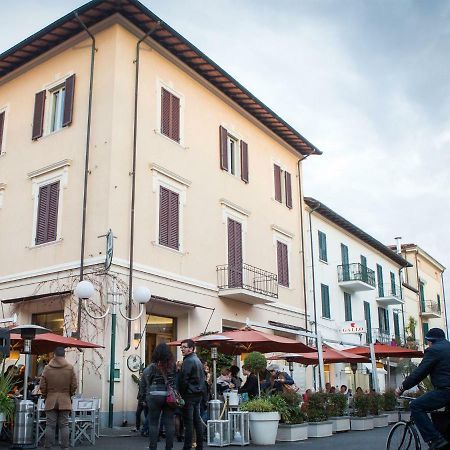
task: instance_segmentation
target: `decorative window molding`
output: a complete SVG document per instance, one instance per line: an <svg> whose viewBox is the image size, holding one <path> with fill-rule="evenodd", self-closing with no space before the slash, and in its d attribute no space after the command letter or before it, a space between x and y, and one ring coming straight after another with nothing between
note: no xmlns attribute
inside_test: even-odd
<svg viewBox="0 0 450 450"><path fill-rule="evenodd" d="M287 238L292 239L295 237L295 234L288 231L274 224L271 227L273 231Z"/></svg>
<svg viewBox="0 0 450 450"><path fill-rule="evenodd" d="M192 182L163 167L153 163L151 164L150 165L150 169L155 172L159 173L159 174L164 176L181 185L183 185L187 187L191 186Z"/></svg>
<svg viewBox="0 0 450 450"><path fill-rule="evenodd" d="M34 205L32 232L30 248L56 243L62 240L62 231L63 203L64 191L68 184L69 167L71 163L71 160L66 159L31 172L27 174L32 183L32 197ZM57 229L56 238L54 241L48 242L42 244L36 245L37 220L39 199L39 192L41 187L51 184L59 181L58 213L57 214Z"/></svg>
<svg viewBox="0 0 450 450"><path fill-rule="evenodd" d="M236 214L240 221L246 220L247 217L250 216L251 212L228 200L223 198L222 197L219 201L219 202L222 206L222 207L224 211L227 207L229 210L233 210L235 214ZM224 215L223 218L224 222L226 222L226 218Z"/></svg>
<svg viewBox="0 0 450 450"><path fill-rule="evenodd" d="M184 115L185 105L185 99L184 95L174 89L173 83L169 82L165 82L159 79L156 82L157 86L156 87L156 117L157 121L155 129L154 128L155 133L167 139L172 142L177 144L186 149L185 144L185 137L184 133L185 123ZM163 89L172 95L179 99L179 140L174 139L171 137L163 133L161 129L162 121L162 95Z"/></svg>

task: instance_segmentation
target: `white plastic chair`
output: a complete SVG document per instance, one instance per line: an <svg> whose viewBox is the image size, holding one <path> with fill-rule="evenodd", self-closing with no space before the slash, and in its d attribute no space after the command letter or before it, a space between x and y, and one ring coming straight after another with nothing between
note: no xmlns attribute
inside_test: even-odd
<svg viewBox="0 0 450 450"><path fill-rule="evenodd" d="M92 399L74 398L72 403L71 424L71 437L70 435L71 446L74 447L79 442L84 440L88 442L92 445L95 445L96 432L95 428L96 422L96 399Z"/></svg>

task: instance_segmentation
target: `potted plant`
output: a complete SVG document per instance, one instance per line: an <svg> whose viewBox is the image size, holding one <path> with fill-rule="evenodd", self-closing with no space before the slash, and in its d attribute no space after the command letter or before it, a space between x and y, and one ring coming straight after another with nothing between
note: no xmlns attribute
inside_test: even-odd
<svg viewBox="0 0 450 450"><path fill-rule="evenodd" d="M259 395L261 395L260 388L260 374L266 370L267 365L267 361L265 357L262 353L258 352L250 352L246 357L244 361L244 366L258 377L258 389Z"/></svg>
<svg viewBox="0 0 450 450"><path fill-rule="evenodd" d="M373 417L369 416L369 404L370 400L368 395L364 394L356 394L353 399L353 406L354 410L351 419L351 429L360 431L369 430L374 428L374 424Z"/></svg>
<svg viewBox="0 0 450 450"><path fill-rule="evenodd" d="M326 410L327 410L327 403L328 397L326 393L319 392L311 394L309 397L306 408L306 412L308 420L308 437L326 437L332 435L332 422L327 420L328 418Z"/></svg>
<svg viewBox="0 0 450 450"><path fill-rule="evenodd" d="M305 416L300 407L301 398L300 395L294 392L285 392L280 396L285 400L286 406L279 411L281 415L281 420L279 424L276 441L291 442L305 440L308 438L308 424L305 420Z"/></svg>
<svg viewBox="0 0 450 450"><path fill-rule="evenodd" d="M252 443L256 445L273 445L275 444L280 416L279 410L281 405L277 405L273 400L268 397L260 397L247 401L241 405L241 411L249 411L249 424Z"/></svg>
<svg viewBox="0 0 450 450"><path fill-rule="evenodd" d="M0 377L0 426L3 426L3 423L11 418L13 414L15 409L15 405L13 399L9 395L13 387L13 383L12 376L1 372Z"/></svg>
<svg viewBox="0 0 450 450"><path fill-rule="evenodd" d="M383 397L380 393L372 392L369 396L369 412L373 417L374 423L374 427L376 428L388 426L388 415L382 413L384 406L384 402Z"/></svg>
<svg viewBox="0 0 450 450"><path fill-rule="evenodd" d="M398 421L398 411L396 411L397 403L397 398L394 390L390 389L383 393L384 403L384 410L385 412L388 416L388 422L390 423L394 423Z"/></svg>
<svg viewBox="0 0 450 450"><path fill-rule="evenodd" d="M333 433L350 430L350 418L348 415L348 402L347 398L344 394L338 393L333 394L328 394L327 411L327 415L333 424Z"/></svg>

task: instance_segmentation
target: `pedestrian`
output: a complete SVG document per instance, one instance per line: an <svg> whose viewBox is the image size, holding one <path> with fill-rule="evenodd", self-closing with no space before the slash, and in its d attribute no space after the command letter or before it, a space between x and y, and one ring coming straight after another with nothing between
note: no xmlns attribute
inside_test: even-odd
<svg viewBox="0 0 450 450"><path fill-rule="evenodd" d="M139 388L137 398L137 406L135 418L136 425L134 431L139 432L141 428L141 418L143 412L144 414L144 425L141 432L142 436L148 436L148 430L145 426L145 420L148 414L148 409L145 398L145 393L141 392L143 374L143 370L141 368L138 375L140 375L139 382Z"/></svg>
<svg viewBox="0 0 450 450"><path fill-rule="evenodd" d="M149 434L149 450L157 450L157 445L161 418L165 431L165 450L172 450L174 438L174 408L166 402L167 390L168 386L175 388L175 365L173 355L166 343L159 343L153 351L151 364L144 370L141 382L141 401L144 395L148 410Z"/></svg>
<svg viewBox="0 0 450 450"><path fill-rule="evenodd" d="M190 339L182 340L181 347L181 351L183 355L183 362L180 373L179 382L179 390L185 402L182 410L185 432L185 436L183 450L191 450L192 446L194 428L195 428L197 439L196 446L197 450L203 450L203 440L199 437L203 436L203 426L200 415L200 404L204 395L205 385L205 373L201 362L195 352L195 343Z"/></svg>
<svg viewBox="0 0 450 450"><path fill-rule="evenodd" d="M66 361L64 347L56 347L54 351L54 357L50 360L49 364L45 367L40 380L40 389L45 401L46 423L44 448L51 448L55 442L55 437L56 425L58 425L60 443L63 450L69 450L69 415L72 408L71 397L76 393L77 387L77 381L75 372L73 366Z"/></svg>
<svg viewBox="0 0 450 450"><path fill-rule="evenodd" d="M450 403L450 343L446 338L444 331L439 328L431 328L424 337L429 346L424 352L424 357L419 365L403 382L401 386L396 389L396 395L399 396L406 390L410 389L417 385L424 379L429 376L434 389L410 402L411 417L419 430L424 441L428 443L430 449L439 449L448 448L448 444L447 440L436 428L429 416L428 413L446 406Z"/></svg>
<svg viewBox="0 0 450 450"><path fill-rule="evenodd" d="M179 442L183 442L184 440L184 427L182 417L182 408L178 406L177 406L174 411L175 427L175 431L178 443ZM180 373L181 373L182 361L177 361L176 364L176 383L177 387L179 384L178 379L179 381Z"/></svg>

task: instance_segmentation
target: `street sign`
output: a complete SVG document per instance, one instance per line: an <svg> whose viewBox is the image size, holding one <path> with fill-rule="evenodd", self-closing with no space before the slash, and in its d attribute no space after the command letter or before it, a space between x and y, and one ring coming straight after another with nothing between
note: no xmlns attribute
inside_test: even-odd
<svg viewBox="0 0 450 450"><path fill-rule="evenodd" d="M366 322L364 321L349 321L345 322L341 325L340 332L344 334L350 334L355 333L357 334L362 333L366 333Z"/></svg>

